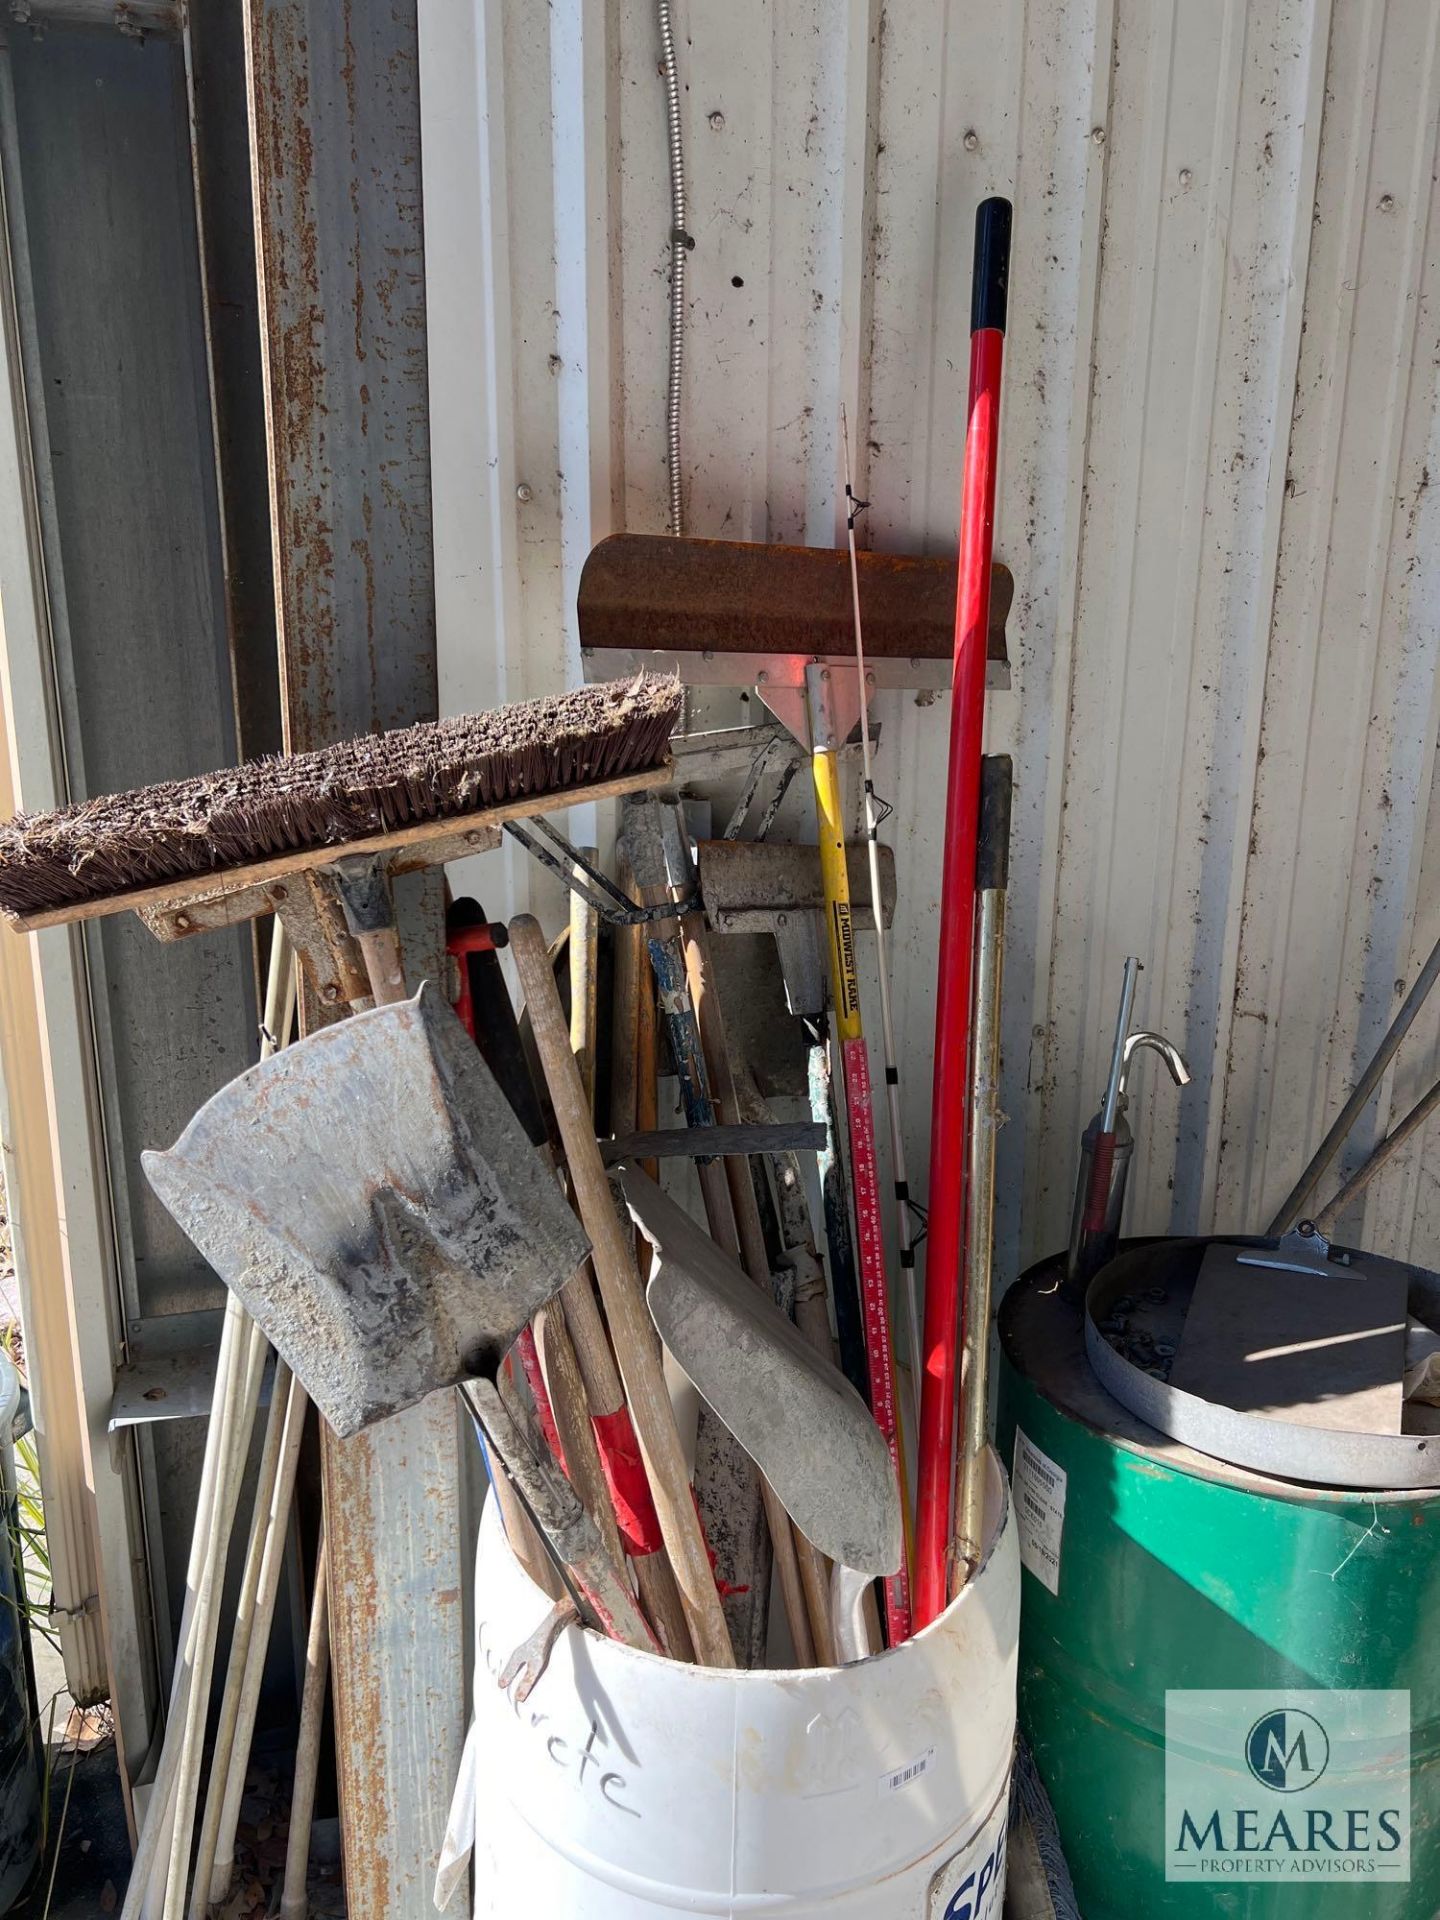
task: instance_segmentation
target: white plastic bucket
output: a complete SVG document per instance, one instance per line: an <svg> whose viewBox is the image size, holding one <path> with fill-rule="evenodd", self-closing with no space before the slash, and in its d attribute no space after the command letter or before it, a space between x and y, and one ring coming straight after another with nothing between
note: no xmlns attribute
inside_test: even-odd
<svg viewBox="0 0 1440 1920"><path fill-rule="evenodd" d="M1006 1814L1014 1728L1019 1600L1019 1557L1003 1471L992 1456L991 1547L982 1569L938 1622L901 1647L840 1670L727 1672L669 1662L574 1628L562 1635L530 1700L518 1707L494 1682L513 1649L535 1629L550 1605L509 1553L493 1502L488 1503L477 1552L475 1708L436 1897L440 1905L461 1877L472 1841L476 1866L476 1920L562 1914L568 1920L654 1920L663 1915L842 1917L846 1920L999 1920L1003 1898Z"/></svg>

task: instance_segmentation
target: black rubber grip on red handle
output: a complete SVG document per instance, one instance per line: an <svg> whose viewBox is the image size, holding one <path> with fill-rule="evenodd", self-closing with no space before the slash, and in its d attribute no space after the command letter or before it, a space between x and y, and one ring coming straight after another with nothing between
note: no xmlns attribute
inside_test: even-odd
<svg viewBox="0 0 1440 1920"><path fill-rule="evenodd" d="M980 204L976 216L972 293L971 330L993 329L1003 333L1006 329L1012 220L1012 204L1002 197L990 197Z"/></svg>
<svg viewBox="0 0 1440 1920"><path fill-rule="evenodd" d="M1010 755L985 755L981 764L981 796L977 845L976 892L1007 890L1012 801L1012 761Z"/></svg>

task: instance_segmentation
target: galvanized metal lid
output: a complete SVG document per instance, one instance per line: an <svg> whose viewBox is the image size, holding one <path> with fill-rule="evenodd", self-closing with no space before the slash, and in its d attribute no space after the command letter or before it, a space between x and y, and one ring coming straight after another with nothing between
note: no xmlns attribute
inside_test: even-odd
<svg viewBox="0 0 1440 1920"><path fill-rule="evenodd" d="M1086 1295L1084 1321L1085 1350L1098 1381L1124 1408L1164 1435L1217 1460L1306 1484L1378 1491L1440 1487L1440 1434L1367 1432L1287 1418L1280 1412L1227 1405L1179 1387L1168 1378L1202 1263L1209 1248L1234 1247L1238 1260L1257 1269L1312 1276L1317 1286L1342 1278L1368 1289L1403 1277L1410 1316L1440 1334L1440 1278L1422 1269L1359 1250L1332 1247L1308 1226L1279 1240L1229 1239L1153 1242L1122 1253L1097 1274Z"/></svg>

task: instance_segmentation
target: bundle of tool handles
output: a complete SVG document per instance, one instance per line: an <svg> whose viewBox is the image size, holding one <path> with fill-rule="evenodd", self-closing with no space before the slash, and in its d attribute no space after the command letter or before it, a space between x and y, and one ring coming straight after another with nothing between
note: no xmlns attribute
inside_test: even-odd
<svg viewBox="0 0 1440 1920"><path fill-rule="evenodd" d="M203 1107L172 1151L145 1156L157 1192L230 1287L167 1730L124 1914L163 1888L166 1920L224 1898L233 1864L235 1826L309 1400L343 1436L444 1386L459 1386L474 1419L511 1547L554 1605L501 1678L524 1696L563 1627L576 1620L637 1647L715 1666L764 1662L772 1565L797 1663L828 1665L894 1645L937 1618L986 1550L986 1374L1010 761L981 754L1010 208L992 199L977 219L937 1006L924 1327L912 1283L921 1210L906 1187L894 1038L881 944L882 1001L897 1236L907 1287L910 1392L895 1362L869 1058L861 1018L840 767L853 702L819 664L807 674L803 728L814 780L831 1008L810 1026L811 1122L779 1126L729 1039L684 812L664 783L679 686L647 678L11 823L0 837L0 907L27 928L133 908L164 939L273 911L262 1062ZM472 902L449 912L448 990L409 994L389 880L495 841L506 825L572 885L564 1007L553 954L529 915L496 928ZM226 1557L270 1344L279 1355L203 1818L197 1797ZM328 1600L323 1536L318 1550L284 1913L299 1912L324 1699ZM613 877L551 834L549 851L519 820L585 799L625 797ZM847 486L872 927L884 939L881 868L847 445ZM661 1362L662 1344L700 1392L693 1481ZM705 1229L657 1184L662 1155L693 1166ZM828 1263L819 1259L806 1196L805 1148L817 1149ZM684 1129L660 1127L656 1091L662 1049L675 1075ZM611 1018L600 1018L600 914L610 918ZM905 1407L916 1414L915 1509L906 1495ZM288 1046L301 979L312 993L308 1038ZM524 1007L518 1020L499 954L508 944ZM319 1010L343 1000L357 1017L327 1025Z"/></svg>

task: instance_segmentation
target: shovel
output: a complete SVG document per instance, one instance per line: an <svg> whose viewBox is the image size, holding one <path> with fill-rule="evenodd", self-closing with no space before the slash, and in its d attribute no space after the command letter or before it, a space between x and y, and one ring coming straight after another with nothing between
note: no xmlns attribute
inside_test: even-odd
<svg viewBox="0 0 1440 1920"><path fill-rule="evenodd" d="M345 1437L447 1385L462 1385L487 1441L523 1496L549 1545L604 1628L637 1647L655 1644L629 1590L567 1481L500 1397L498 1365L521 1330L574 1273L590 1249L585 1235L462 1026L430 984L416 996L327 1027L236 1078L202 1107L170 1152L144 1154L145 1171L162 1202L255 1319L338 1434Z"/></svg>
<svg viewBox="0 0 1440 1920"><path fill-rule="evenodd" d="M903 1545L898 1485L887 1445L867 1406L839 1369L818 1355L782 1312L682 1209L639 1169L626 1168L620 1181L632 1216L657 1253L646 1299L663 1342L708 1404L753 1458L798 1529L825 1556L870 1578L892 1575L900 1565Z"/></svg>

